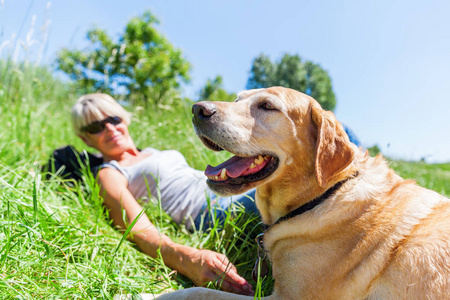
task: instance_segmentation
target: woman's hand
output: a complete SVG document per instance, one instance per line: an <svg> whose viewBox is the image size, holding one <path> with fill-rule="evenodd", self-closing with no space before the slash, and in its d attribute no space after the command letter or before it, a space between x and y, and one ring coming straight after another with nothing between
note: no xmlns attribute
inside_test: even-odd
<svg viewBox="0 0 450 300"><path fill-rule="evenodd" d="M230 263L226 256L222 254L208 250L200 250L192 248L178 250L186 254L186 259L180 263L184 266L179 269L180 273L190 278L196 286L201 286L210 281L216 281L222 290L235 293L249 295L253 295L254 293L250 284L245 279L238 275L237 271L234 265Z"/></svg>

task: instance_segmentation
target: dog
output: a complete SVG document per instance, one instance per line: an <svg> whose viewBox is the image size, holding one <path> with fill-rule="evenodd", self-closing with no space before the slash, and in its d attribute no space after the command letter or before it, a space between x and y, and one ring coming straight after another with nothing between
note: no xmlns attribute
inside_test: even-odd
<svg viewBox="0 0 450 300"><path fill-rule="evenodd" d="M342 126L331 112L323 110L313 98L294 90L280 87L242 91L235 102L198 102L193 107L193 122L197 135L208 148L217 151L225 150L237 156L217 167L208 166L205 172L211 189L222 195L240 194L256 186L256 203L266 228L261 240L272 265L272 271L275 282L273 293L265 299L450 299L450 200L437 193L421 187L411 180L405 180L390 169L382 156L370 157L368 153L350 142ZM164 295L157 299L254 299L250 297L203 288L189 288Z"/></svg>

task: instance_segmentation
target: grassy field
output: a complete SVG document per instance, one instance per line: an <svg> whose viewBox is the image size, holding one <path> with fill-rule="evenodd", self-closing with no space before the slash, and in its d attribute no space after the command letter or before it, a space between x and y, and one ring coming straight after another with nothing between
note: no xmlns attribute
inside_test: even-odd
<svg viewBox="0 0 450 300"><path fill-rule="evenodd" d="M0 62L0 188L0 299L107 299L116 294L147 292L159 293L163 290L191 286L191 282L166 268L159 259L152 259L142 254L118 232L112 228L98 194L98 187L90 174L86 171L83 182L74 185L57 177L47 179L41 171L53 149L70 143L80 151L84 145L73 135L69 120L70 108L78 96L69 86L54 79L46 69L26 66L15 66L7 62ZM227 158L225 153L214 153L204 148L196 137L192 128L189 100L180 100L179 107L163 107L147 110L137 107L127 108L134 114L130 131L138 147L151 146L160 149L176 149L183 153L190 165L198 169L204 169L207 163L216 164ZM244 216L228 223L222 232L213 231L207 234L189 234L184 228L180 228L158 209L154 202L145 206L150 217L158 227L176 241L196 247L208 248L227 254L237 266L240 273L249 280L262 295L267 295L272 290L272 280L268 278L258 283L253 282L251 275L256 249L253 238L261 229ZM391 166L403 177L416 179L419 184L443 194L450 195L450 164L428 164L421 162L390 161ZM243 232L254 232L249 235Z"/></svg>

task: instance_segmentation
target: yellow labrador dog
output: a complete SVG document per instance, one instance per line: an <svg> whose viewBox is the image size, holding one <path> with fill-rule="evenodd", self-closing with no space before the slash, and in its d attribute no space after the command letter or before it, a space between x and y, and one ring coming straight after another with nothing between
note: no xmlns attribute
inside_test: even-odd
<svg viewBox="0 0 450 300"><path fill-rule="evenodd" d="M308 96L290 89L275 87L241 92L235 102L200 102L193 106L193 121L198 135L206 146L215 151L226 150L237 156L217 167L207 167L208 184L214 191L226 195L242 193L257 186L256 204L267 227L263 239L263 246L273 266L274 293L266 299L450 299L450 200L437 193L418 186L414 181L403 179L392 171L380 155L373 159L350 142L341 125L331 112L324 111L315 100ZM202 288L191 288L164 295L158 299L250 299L254 298Z"/></svg>

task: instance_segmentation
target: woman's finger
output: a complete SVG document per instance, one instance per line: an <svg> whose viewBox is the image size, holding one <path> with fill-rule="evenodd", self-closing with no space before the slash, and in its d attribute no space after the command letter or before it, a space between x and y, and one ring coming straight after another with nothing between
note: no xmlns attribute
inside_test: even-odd
<svg viewBox="0 0 450 300"><path fill-rule="evenodd" d="M242 277L238 275L236 267L228 261L228 259L224 256L219 258L215 261L216 263L216 267L214 270L217 276L219 276L222 283L221 289L232 292L237 293L253 295L254 293L250 284Z"/></svg>
<svg viewBox="0 0 450 300"><path fill-rule="evenodd" d="M253 295L254 293L250 284L245 281L245 284L240 284L236 282L236 281L225 275L225 276L218 278L216 282L219 285L220 289L226 291L240 294Z"/></svg>

